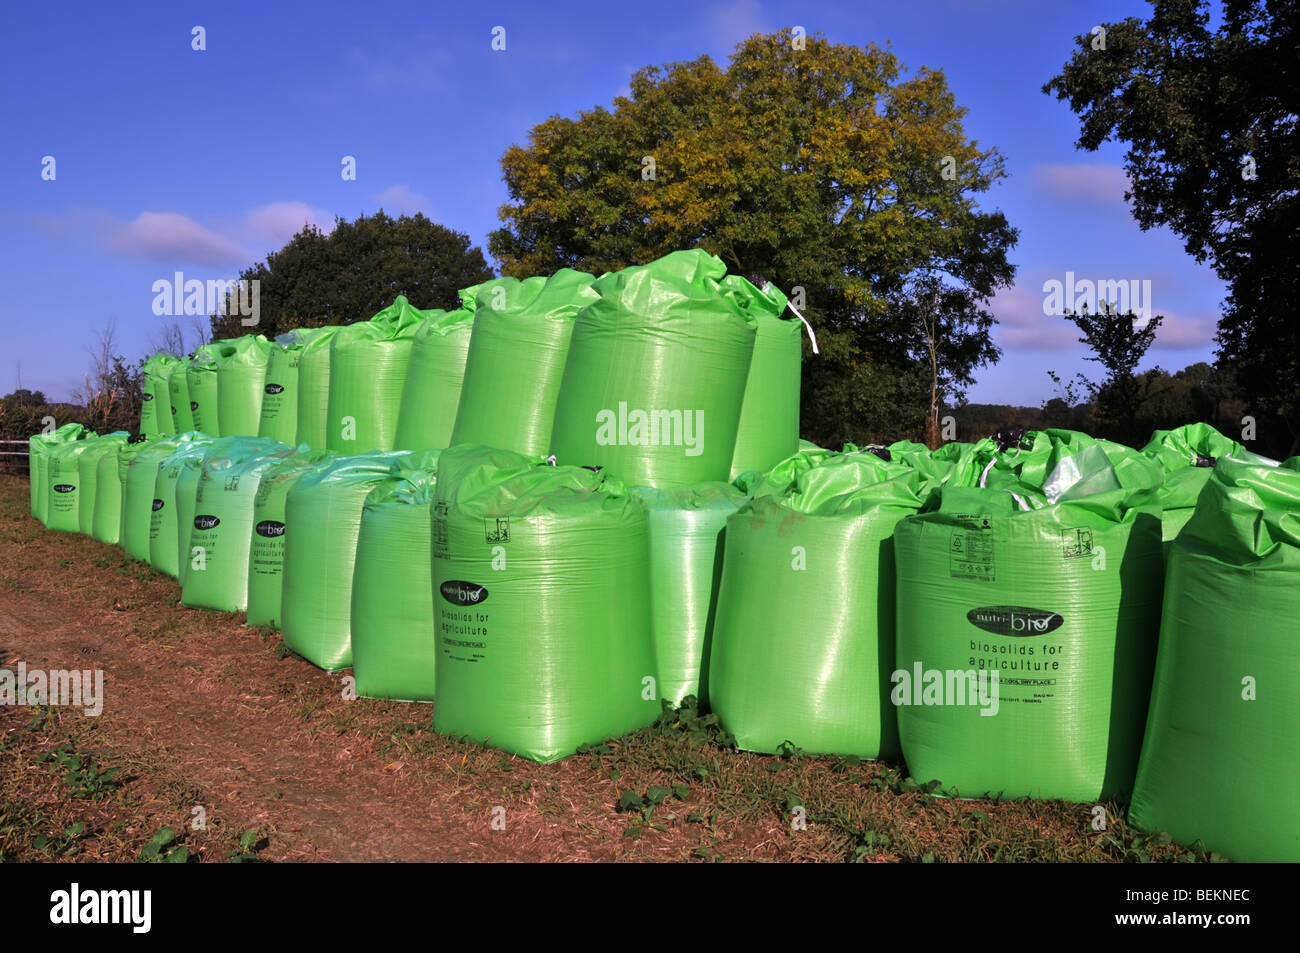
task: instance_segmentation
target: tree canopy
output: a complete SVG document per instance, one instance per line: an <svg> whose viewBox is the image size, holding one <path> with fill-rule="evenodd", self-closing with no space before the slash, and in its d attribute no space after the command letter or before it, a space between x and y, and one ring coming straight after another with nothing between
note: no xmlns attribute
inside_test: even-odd
<svg viewBox="0 0 1300 953"><path fill-rule="evenodd" d="M988 336L993 319L984 306L997 287L1010 284L1015 272L1006 255L1018 236L1001 213L980 211L975 198L1004 176L1002 156L965 137L960 107L941 72L924 68L906 79L892 52L830 43L820 36L797 37L788 31L751 37L738 46L724 70L707 57L637 71L628 96L569 118L554 116L532 129L526 146L512 146L501 161L510 199L488 244L504 274L523 277L569 267L598 273L645 262L680 248L700 246L722 258L733 272L761 274L786 290L817 329L821 357L804 359L804 435L826 444L922 433L934 388L942 398L957 398L975 368L999 357Z"/></svg>
<svg viewBox="0 0 1300 953"><path fill-rule="evenodd" d="M447 307L456 300L456 291L494 277L480 249L471 246L468 236L432 222L421 213L393 219L382 211L349 222L339 218L328 235L308 224L281 249L240 274L240 280L259 280L259 324L254 328L241 326L239 314L212 317L213 338L233 337L253 331L270 337L294 328L350 323L368 319L403 294L417 308Z"/></svg>
<svg viewBox="0 0 1300 953"><path fill-rule="evenodd" d="M1077 38L1078 48L1060 74L1044 85L1044 91L1068 102L1081 121L1080 148L1094 151L1111 139L1128 144L1124 165L1130 177L1133 214L1142 228L1165 225L1183 238L1186 250L1199 261L1209 261L1230 288L1218 326L1218 357L1242 384L1253 412L1280 416L1293 449L1300 447L1300 325L1293 312L1300 288L1300 256L1295 255L1300 229L1300 66L1300 0L1226 0L1219 25L1210 29L1210 5L1202 0L1151 0L1152 16L1146 20L1131 17Z"/></svg>

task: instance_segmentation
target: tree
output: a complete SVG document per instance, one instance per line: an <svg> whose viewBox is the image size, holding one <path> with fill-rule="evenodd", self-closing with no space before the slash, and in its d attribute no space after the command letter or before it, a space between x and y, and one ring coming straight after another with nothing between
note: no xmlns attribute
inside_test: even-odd
<svg viewBox="0 0 1300 953"><path fill-rule="evenodd" d="M918 282L915 289L900 309L900 317L910 319L910 325L918 334L918 340L907 345L912 353L921 352L928 361L929 394L924 429L924 442L933 449L941 445L940 408L952 402L965 400L965 387L974 382L972 372L975 367L996 362L1001 352L992 342L989 333L994 320L990 313L980 308L968 289L949 287L934 275L927 275Z"/></svg>
<svg viewBox="0 0 1300 953"><path fill-rule="evenodd" d="M83 384L73 395L74 401L82 407L76 419L99 434L122 430L134 433L139 429L143 399L143 380L142 363L130 366L117 351L115 323L111 322L97 333L94 345L90 348L91 360L90 370L83 379Z"/></svg>
<svg viewBox="0 0 1300 953"><path fill-rule="evenodd" d="M1295 252L1300 206L1300 83L1296 76L1300 0L1227 0L1220 26L1209 29L1209 5L1203 0L1153 0L1150 20L1129 18L1076 38L1080 49L1043 90L1067 102L1082 121L1077 147L1095 152L1108 139L1128 143L1124 166L1130 177L1133 214L1143 230L1164 224L1183 238L1186 250L1199 261L1209 261L1229 287L1217 333L1219 362L1237 375L1255 412L1281 415L1294 452L1300 448L1300 323L1294 319L1293 304L1300 292L1300 259Z"/></svg>
<svg viewBox="0 0 1300 953"><path fill-rule="evenodd" d="M921 433L935 405L936 379L914 297L928 278L943 281L942 347L937 348L939 388L969 380L972 369L998 357L987 337L992 320L979 306L1015 275L1006 255L1018 236L999 212L980 212L974 198L1005 175L997 150L982 150L962 132L963 108L957 105L942 72L924 69L903 80L897 59L886 50L832 44L819 36L796 38L788 31L751 37L737 47L725 71L708 58L639 70L630 81L630 95L570 118L552 117L532 129L527 146L511 146L501 161L510 200L499 212L505 226L491 233L489 247L507 275L525 276L567 267L600 272L646 262L676 249L699 246L722 258L733 273L761 273L786 290L816 327L822 354L805 358L803 406L804 435L828 445Z"/></svg>
<svg viewBox="0 0 1300 953"><path fill-rule="evenodd" d="M1098 435L1128 443L1145 442L1145 436L1137 419L1137 409L1147 395L1134 375L1138 365L1153 342L1164 317L1155 315L1140 326L1135 315L1118 313L1116 309L1106 307L1091 315L1086 308L1080 312L1068 312L1064 317L1077 326L1083 335L1079 341L1088 345L1094 353L1086 359L1102 364L1108 374L1100 383L1079 374L1076 379L1095 404L1093 425ZM1071 383L1064 388L1066 400L1073 404L1078 394ZM1060 386L1062 380L1050 370L1048 375Z"/></svg>
<svg viewBox="0 0 1300 953"><path fill-rule="evenodd" d="M298 327L347 324L370 318L403 294L417 308L447 307L456 302L456 291L494 277L480 249L470 246L469 237L434 223L419 213L394 219L382 212L350 222L339 219L328 236L309 224L283 248L240 273L240 281L258 281L259 323L254 327L243 326L237 309L227 306L226 314L211 317L212 338L228 338L252 332L273 336Z"/></svg>

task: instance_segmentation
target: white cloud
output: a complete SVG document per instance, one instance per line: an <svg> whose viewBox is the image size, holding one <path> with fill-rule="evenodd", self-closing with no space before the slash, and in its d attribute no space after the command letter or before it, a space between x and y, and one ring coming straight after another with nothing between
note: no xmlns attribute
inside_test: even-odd
<svg viewBox="0 0 1300 953"><path fill-rule="evenodd" d="M420 212L431 218L433 217L433 203L428 197L404 184L398 184L386 188L372 197L390 215L399 216L404 214L409 215Z"/></svg>
<svg viewBox="0 0 1300 953"><path fill-rule="evenodd" d="M1061 351L1077 346L1078 330L1062 317L1045 315L1043 311L1045 294L1041 291L1042 281L1035 283L1019 283L1012 287L1000 289L991 300L990 310L998 322L994 334L998 344L1007 349Z"/></svg>
<svg viewBox="0 0 1300 953"><path fill-rule="evenodd" d="M242 213L205 223L179 211L144 211L125 221L100 208L73 208L58 216L42 216L35 219L35 227L50 237L76 240L87 239L106 252L122 257L170 266L193 265L219 270L246 266L283 245L307 223L313 223L325 233L333 230L334 218L330 213L298 201L277 201L250 208Z"/></svg>
<svg viewBox="0 0 1300 953"><path fill-rule="evenodd" d="M188 216L175 212L160 212L144 211L128 223L117 222L100 237L100 243L105 249L124 256L165 263L179 261L217 268L240 264L248 257L239 243L206 227Z"/></svg>
<svg viewBox="0 0 1300 953"><path fill-rule="evenodd" d="M244 213L242 224L242 234L274 248L281 247L307 224L313 225L326 235L334 228L334 217L326 211L314 208L303 202L295 201L277 201L253 208Z"/></svg>
<svg viewBox="0 0 1300 953"><path fill-rule="evenodd" d="M1043 272L1034 279L1026 277L1010 289L1000 289L991 301L990 310L998 321L994 333L997 344L1009 350L1048 351L1064 352L1076 350L1085 351L1087 346L1079 342L1080 333L1074 325L1062 316L1043 314L1046 295L1041 289L1046 277L1062 281L1064 277ZM1156 304L1152 306L1152 314L1164 316L1152 347L1168 350L1197 350L1212 346L1218 318L1216 314L1191 315L1171 311Z"/></svg>
<svg viewBox="0 0 1300 953"><path fill-rule="evenodd" d="M1153 347L1169 350L1196 350L1213 346L1217 325L1217 315L1192 316L1163 312L1163 320L1156 333L1156 337ZM1162 310L1155 308L1155 313L1160 314Z"/></svg>
<svg viewBox="0 0 1300 953"><path fill-rule="evenodd" d="M1123 193L1129 188L1129 179L1121 166L1104 163L1057 163L1036 165L1031 172L1031 180L1035 189L1051 198L1075 206L1087 206L1103 210L1117 210L1128 213Z"/></svg>

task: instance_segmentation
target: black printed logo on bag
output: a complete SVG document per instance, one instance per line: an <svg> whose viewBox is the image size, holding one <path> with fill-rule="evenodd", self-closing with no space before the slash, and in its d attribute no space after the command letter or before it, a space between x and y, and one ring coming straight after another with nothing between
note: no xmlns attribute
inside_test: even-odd
<svg viewBox="0 0 1300 953"><path fill-rule="evenodd" d="M64 493L68 493L75 490L75 486L70 484L57 484L53 486L54 492Z"/></svg>
<svg viewBox="0 0 1300 953"><path fill-rule="evenodd" d="M1062 615L1050 611L1018 606L990 606L970 610L967 614L968 621L980 629L999 635L1021 637L1044 635L1060 627L1064 621Z"/></svg>
<svg viewBox="0 0 1300 953"><path fill-rule="evenodd" d="M261 536L268 538L275 538L283 536L285 531L285 523L272 520L265 520L258 523L255 528L256 533Z"/></svg>
<svg viewBox="0 0 1300 953"><path fill-rule="evenodd" d="M154 395L150 393L146 392L142 395L143 401L150 401L154 399Z"/></svg>
<svg viewBox="0 0 1300 953"><path fill-rule="evenodd" d="M440 589L443 598L454 605L461 606L479 605L488 599L488 590L483 586L467 582L455 580L449 580L441 584Z"/></svg>
<svg viewBox="0 0 1300 953"><path fill-rule="evenodd" d="M508 543L510 539L510 522L508 517L484 518L486 543Z"/></svg>
<svg viewBox="0 0 1300 953"><path fill-rule="evenodd" d="M159 498L155 498L152 502L152 510L156 512L164 508L164 501Z"/></svg>
<svg viewBox="0 0 1300 953"><path fill-rule="evenodd" d="M215 528L220 522L219 518L214 515L201 515L196 516L194 520L194 528L201 530L209 530Z"/></svg>
<svg viewBox="0 0 1300 953"><path fill-rule="evenodd" d="M282 385L271 383L265 386L265 393L272 395L283 393L284 388Z"/></svg>

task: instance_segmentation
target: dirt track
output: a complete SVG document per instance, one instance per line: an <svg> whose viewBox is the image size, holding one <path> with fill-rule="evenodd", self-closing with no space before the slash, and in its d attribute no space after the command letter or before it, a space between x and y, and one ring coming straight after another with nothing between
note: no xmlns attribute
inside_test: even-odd
<svg viewBox="0 0 1300 953"><path fill-rule="evenodd" d="M205 812L235 830L259 829L270 832L268 860L572 860L687 856L700 837L686 831L658 832L636 841L623 837L627 819L613 811L621 789L579 757L547 767L434 735L429 729L431 706L342 699L342 681L295 657L279 657L277 635L243 627L237 615L181 608L175 582L89 538L50 532L25 515L28 486L20 479L0 477L5 532L0 540L0 665L12 670L21 658L30 669L103 669L106 703L94 727L93 748L106 764L128 760L145 781L202 792ZM774 821L736 834L752 849L778 827ZM0 710L6 729L26 723L23 711ZM495 807L505 807L505 831L491 827ZM62 724L74 732L81 717L62 712Z"/></svg>

